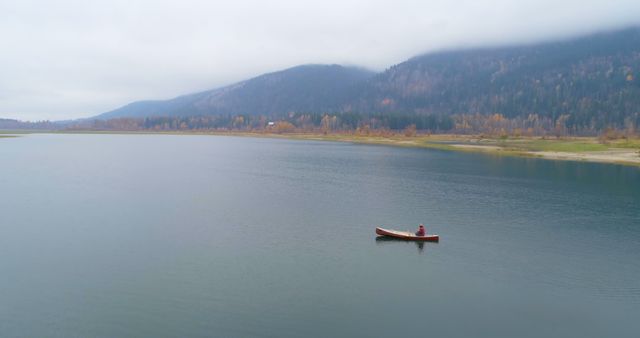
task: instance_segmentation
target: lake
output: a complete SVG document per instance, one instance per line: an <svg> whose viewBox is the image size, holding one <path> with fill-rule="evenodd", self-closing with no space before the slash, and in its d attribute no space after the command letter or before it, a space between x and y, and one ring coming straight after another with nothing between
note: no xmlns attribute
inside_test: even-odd
<svg viewBox="0 0 640 338"><path fill-rule="evenodd" d="M423 336L446 337L638 337L640 325L640 169L632 167L341 143L215 136L34 134L0 141L0 337L374 337ZM440 242L421 245L411 242L375 240L374 226L414 230L419 222L442 237Z"/></svg>

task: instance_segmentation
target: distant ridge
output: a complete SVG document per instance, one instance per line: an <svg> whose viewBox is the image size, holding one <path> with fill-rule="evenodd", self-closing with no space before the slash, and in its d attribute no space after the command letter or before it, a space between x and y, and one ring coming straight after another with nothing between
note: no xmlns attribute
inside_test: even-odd
<svg viewBox="0 0 640 338"><path fill-rule="evenodd" d="M100 115L96 118L105 119L123 117L178 116L226 114L249 114L254 115L263 114L267 115L291 112L307 112L331 110L341 105L354 94L354 85L362 82L374 75L373 72L360 68L335 65L303 65L280 71L266 74L225 87L162 101L139 101Z"/></svg>
<svg viewBox="0 0 640 338"><path fill-rule="evenodd" d="M566 40L532 45L437 52L415 57L377 74L363 69L336 65L305 65L267 74L229 86L164 101L140 101L100 115L96 118L167 116L226 115L280 115L292 112L305 113L338 113L435 114L444 115L467 114L500 114L510 118L527 118L531 115L554 119L562 117L569 125L599 129L611 124L623 125L630 119L640 126L640 28L636 27Z"/></svg>

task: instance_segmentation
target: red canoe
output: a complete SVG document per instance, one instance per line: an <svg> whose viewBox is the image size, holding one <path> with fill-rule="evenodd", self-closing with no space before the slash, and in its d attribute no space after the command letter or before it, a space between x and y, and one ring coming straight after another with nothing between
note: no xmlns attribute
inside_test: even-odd
<svg viewBox="0 0 640 338"><path fill-rule="evenodd" d="M414 233L404 231L400 231L385 229L376 226L376 234L378 235L392 237L406 240L417 241L432 241L436 242L439 241L439 235L434 235L427 234L424 236L418 236Z"/></svg>

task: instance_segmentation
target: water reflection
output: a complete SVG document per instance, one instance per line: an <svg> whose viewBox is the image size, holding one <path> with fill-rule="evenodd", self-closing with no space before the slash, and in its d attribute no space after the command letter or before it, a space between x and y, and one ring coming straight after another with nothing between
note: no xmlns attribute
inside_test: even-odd
<svg viewBox="0 0 640 338"><path fill-rule="evenodd" d="M423 253L424 252L425 244L427 243L420 241L411 241L398 238L391 237L385 236L377 236L375 239L377 245L385 245L392 242L411 243L415 244L419 253ZM433 244L437 244L437 242L433 242Z"/></svg>

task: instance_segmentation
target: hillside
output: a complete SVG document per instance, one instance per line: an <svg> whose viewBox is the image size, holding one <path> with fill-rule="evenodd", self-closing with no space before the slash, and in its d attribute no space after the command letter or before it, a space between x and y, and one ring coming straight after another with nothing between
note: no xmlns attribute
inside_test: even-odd
<svg viewBox="0 0 640 338"><path fill-rule="evenodd" d="M354 84L363 82L375 74L364 69L334 65L304 65L272 73L265 74L252 79L225 87L195 94L187 95L164 101L139 101L98 116L97 118L104 119L123 117L177 116L231 114L269 115L292 112L308 112L333 110L354 95L353 88Z"/></svg>
<svg viewBox="0 0 640 338"><path fill-rule="evenodd" d="M557 119L563 115L568 127L575 126L601 128L610 124L624 125L625 118L639 118L640 104L640 28L608 33L604 33L567 41L526 46L442 52L424 55L394 66L371 80L346 108L358 112L385 112L419 114L501 114L509 118L526 118L530 114Z"/></svg>

